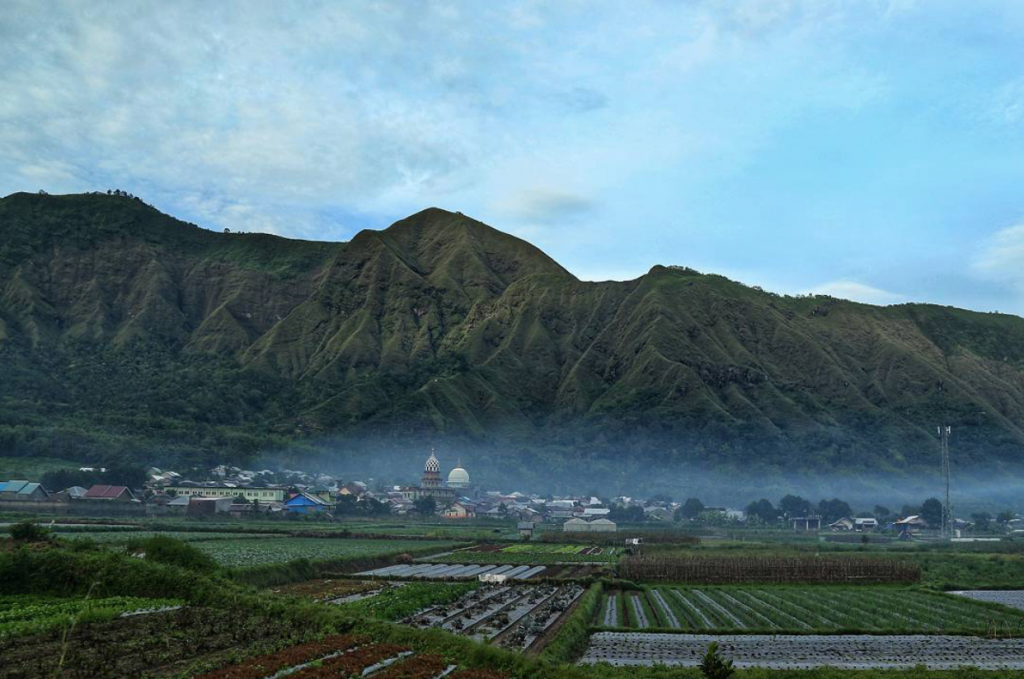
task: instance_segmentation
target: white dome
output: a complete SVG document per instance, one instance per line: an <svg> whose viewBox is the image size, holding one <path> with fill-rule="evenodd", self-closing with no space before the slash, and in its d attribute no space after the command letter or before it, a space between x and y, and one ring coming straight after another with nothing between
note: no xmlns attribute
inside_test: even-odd
<svg viewBox="0 0 1024 679"><path fill-rule="evenodd" d="M470 478L468 472L460 466L457 466L451 470L448 476L448 485L452 487L467 487L470 483Z"/></svg>

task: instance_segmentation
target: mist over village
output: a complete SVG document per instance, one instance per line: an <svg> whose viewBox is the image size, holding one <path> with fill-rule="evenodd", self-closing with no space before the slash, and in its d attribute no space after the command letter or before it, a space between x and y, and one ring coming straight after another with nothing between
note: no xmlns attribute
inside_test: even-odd
<svg viewBox="0 0 1024 679"><path fill-rule="evenodd" d="M1024 675L1024 72L1024 5L1008 1L792 0L477 3L461 0L260 2L5 0L0 14L0 679L979 679Z"/></svg>

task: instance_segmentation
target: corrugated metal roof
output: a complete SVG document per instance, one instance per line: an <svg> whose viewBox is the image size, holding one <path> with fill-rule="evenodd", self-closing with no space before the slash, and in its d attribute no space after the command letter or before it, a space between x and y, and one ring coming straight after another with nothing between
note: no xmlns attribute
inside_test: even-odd
<svg viewBox="0 0 1024 679"><path fill-rule="evenodd" d="M113 499L118 497L126 491L128 491L127 487L123 486L99 485L93 485L86 493L83 497L90 499Z"/></svg>
<svg viewBox="0 0 1024 679"><path fill-rule="evenodd" d="M28 480L10 480L5 484L4 488L0 489L0 492L16 493L20 493L25 486L29 485Z"/></svg>

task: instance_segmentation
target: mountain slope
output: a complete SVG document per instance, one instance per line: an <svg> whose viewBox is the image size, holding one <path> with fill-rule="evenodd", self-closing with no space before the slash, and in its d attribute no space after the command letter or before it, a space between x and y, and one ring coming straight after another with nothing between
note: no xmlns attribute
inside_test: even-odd
<svg viewBox="0 0 1024 679"><path fill-rule="evenodd" d="M440 436L485 447L503 445L551 460L613 459L766 469L911 471L934 462L934 425L945 421L957 427L957 450L963 463L1009 468L1021 460L1024 447L1024 319L925 305L875 307L823 297L789 298L683 268L658 266L634 282L582 283L534 246L457 213L428 209L380 231L362 231L347 243L302 242L260 234L218 234L179 222L132 198L103 195L51 196L16 194L0 200L0 453L147 456L156 459L224 459L334 433L353 446L383 446Z"/></svg>

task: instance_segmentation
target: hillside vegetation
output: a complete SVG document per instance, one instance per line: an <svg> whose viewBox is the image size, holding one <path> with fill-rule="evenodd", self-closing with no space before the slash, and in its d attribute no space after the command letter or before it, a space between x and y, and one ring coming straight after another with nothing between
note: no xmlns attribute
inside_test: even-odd
<svg viewBox="0 0 1024 679"><path fill-rule="evenodd" d="M1024 454L1024 318L913 304L881 308L824 297L786 298L686 268L658 266L633 282L581 282L536 247L458 213L428 208L381 231L361 231L347 244L295 241L268 235L216 233L180 222L129 196L13 194L0 202L0 456L35 455L78 460L114 456L167 462L247 459L263 449L308 444L330 434L365 447L446 437L485 446L504 441L528 459L609 460L628 452L631 460L773 469L872 470L900 475L936 460L935 423L956 426L958 464L1008 468Z"/></svg>

